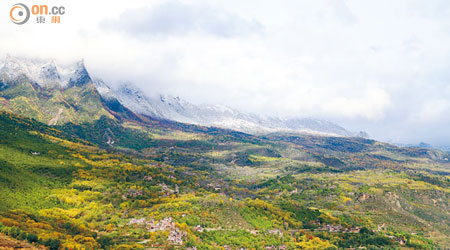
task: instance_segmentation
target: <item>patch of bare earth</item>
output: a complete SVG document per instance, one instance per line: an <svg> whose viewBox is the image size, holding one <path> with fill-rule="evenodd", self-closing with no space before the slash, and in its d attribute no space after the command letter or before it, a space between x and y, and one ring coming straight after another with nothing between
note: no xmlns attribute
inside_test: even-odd
<svg viewBox="0 0 450 250"><path fill-rule="evenodd" d="M42 246L36 246L29 243L24 242L10 237L4 234L1 234L0 232L0 250L14 250L19 249L36 250L40 250L47 249Z"/></svg>

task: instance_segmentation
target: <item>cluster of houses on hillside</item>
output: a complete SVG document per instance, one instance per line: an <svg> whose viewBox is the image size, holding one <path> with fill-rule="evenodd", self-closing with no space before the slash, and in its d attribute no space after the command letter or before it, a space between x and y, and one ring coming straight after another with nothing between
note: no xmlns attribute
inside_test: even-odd
<svg viewBox="0 0 450 250"><path fill-rule="evenodd" d="M133 218L127 223L130 225L141 225L145 226L148 231L151 232L164 231L168 231L169 233L167 240L173 244L174 245L181 245L183 244L183 240L187 235L187 233L182 231L176 227L175 223L171 217L167 217L157 222L152 219L152 220L148 221L144 218L138 219Z"/></svg>
<svg viewBox="0 0 450 250"><path fill-rule="evenodd" d="M160 185L163 193L162 197L167 197L173 194L179 194L179 188L177 184L175 185L175 189L172 189L168 187L165 183L161 183L163 184L159 184L159 187Z"/></svg>
<svg viewBox="0 0 450 250"><path fill-rule="evenodd" d="M317 230L322 231L336 232L347 233L359 233L361 229L359 227L349 228L345 228L341 225L333 225L327 224L323 226L317 229Z"/></svg>

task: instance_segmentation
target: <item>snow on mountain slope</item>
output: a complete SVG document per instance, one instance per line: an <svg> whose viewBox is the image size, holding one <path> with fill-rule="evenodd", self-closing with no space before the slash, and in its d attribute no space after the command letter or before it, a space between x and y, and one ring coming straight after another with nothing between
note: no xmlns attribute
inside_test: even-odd
<svg viewBox="0 0 450 250"><path fill-rule="evenodd" d="M44 86L49 86L54 85L58 86L59 83L61 83L61 77L55 64L53 60L50 62L45 64L40 67L39 72L35 75L37 75L37 77L36 81Z"/></svg>
<svg viewBox="0 0 450 250"><path fill-rule="evenodd" d="M7 84L8 81L15 81L21 79L27 79L35 83L44 88L50 88L57 87L64 88L72 86L81 86L92 81L89 74L86 69L83 61L81 60L74 64L65 67L57 66L53 60L48 61L37 59L14 57L8 55L0 69L0 79L2 83Z"/></svg>
<svg viewBox="0 0 450 250"><path fill-rule="evenodd" d="M98 92L104 99L109 100L113 99L117 99L117 98L115 94L111 88L102 80L98 78L94 78L93 81L93 82Z"/></svg>
<svg viewBox="0 0 450 250"><path fill-rule="evenodd" d="M298 119L289 119L283 122L289 129L296 130L301 130L303 129L326 133L338 134L339 135L352 136L353 134L347 131L347 130L340 126L334 123L327 121L309 118L304 118L300 119L296 118Z"/></svg>
<svg viewBox="0 0 450 250"><path fill-rule="evenodd" d="M68 92L68 98L77 95L77 90L71 91L72 87L81 87L92 82L103 100L103 104L109 107L109 112L114 112L117 116L126 111L126 117L134 116L130 113L145 115L156 119L167 120L206 126L212 126L231 129L248 133L297 132L320 134L327 134L343 136L353 136L356 135L331 122L311 118L293 119L283 119L275 117L268 117L239 111L223 105L211 105L207 104L195 105L179 98L168 95L162 95L151 97L147 95L131 83L123 84L113 89L100 79L92 79L87 70L82 59L74 64L63 67L52 61L7 56L0 70L0 91L24 82L50 90L57 89ZM88 109L97 108L95 97L92 97L91 104L86 103ZM71 101L75 102L80 98L76 97ZM122 109L121 105L129 110Z"/></svg>
<svg viewBox="0 0 450 250"><path fill-rule="evenodd" d="M84 85L90 82L92 82L92 80L84 64L84 60L80 60L82 61L79 61L74 65L68 68L67 67L64 71L63 70L66 81L64 81L64 85L70 87L74 86L79 87Z"/></svg>
<svg viewBox="0 0 450 250"><path fill-rule="evenodd" d="M275 117L265 117L254 114L246 113L239 111L223 105L211 105L207 104L195 105L185 101L180 98L167 95L162 95L155 97L148 96L131 83L121 85L115 90L108 89L107 95L102 86L99 89L100 94L109 96L113 95L124 106L136 113L146 115L158 119L171 120L184 123L188 123L207 126L212 126L231 129L248 133L293 132L293 131L307 133L346 136L353 136L354 134L331 122L310 118L286 119L282 119ZM115 92L111 95L110 90Z"/></svg>
<svg viewBox="0 0 450 250"><path fill-rule="evenodd" d="M79 124L93 121L103 116L110 117L115 117L111 110L106 108L104 101L95 89L92 79L82 61L62 67L57 65L51 60L45 60L13 57L9 56L5 60L3 65L0 69L0 96L2 103L0 110L6 111L32 118L51 125L58 125L70 122Z"/></svg>

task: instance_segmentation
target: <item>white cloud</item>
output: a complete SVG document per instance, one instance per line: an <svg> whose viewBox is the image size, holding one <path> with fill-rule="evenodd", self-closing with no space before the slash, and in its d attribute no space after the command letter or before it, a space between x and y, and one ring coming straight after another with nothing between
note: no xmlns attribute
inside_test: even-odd
<svg viewBox="0 0 450 250"><path fill-rule="evenodd" d="M126 9L117 19L107 19L101 23L101 27L108 30L122 31L131 36L147 36L168 35L177 36L189 34L193 32L197 32L226 38L245 35L262 32L263 26L255 20L245 20L236 14L206 5L201 4L199 5L185 4L176 0L170 0L160 5L149 7L144 7L133 9Z"/></svg>
<svg viewBox="0 0 450 250"><path fill-rule="evenodd" d="M424 103L421 108L418 112L418 113L413 114L413 118L415 122L422 123L433 123L440 122L446 119L448 119L448 115L450 114L450 103L448 99L444 100L445 99L442 99L438 100L430 100Z"/></svg>
<svg viewBox="0 0 450 250"><path fill-rule="evenodd" d="M108 81L134 81L151 94L162 92L177 95L197 103L205 102L225 104L247 111L288 116L315 116L340 122L351 129L364 129L377 138L387 140L397 137L399 141L412 142L420 139L431 143L442 144L450 140L448 105L445 100L450 100L450 45L450 4L444 0L421 1L417 0L384 1L306 1L288 0L274 1L208 0L150 1L130 0L125 3L116 1L89 1L47 0L48 4L66 5L67 12L59 26L33 24L20 26L13 24L6 15L0 18L0 27L4 35L0 41L1 52L13 54L56 58L61 61L75 60L82 57L92 72ZM0 9L7 10L16 2L0 1ZM35 3L35 0L23 0L25 4ZM433 137L430 128L437 134Z"/></svg>
<svg viewBox="0 0 450 250"><path fill-rule="evenodd" d="M377 88L369 88L364 91L364 93L358 97L354 98L339 97L335 97L323 104L322 108L325 112L330 114L330 115L334 113L343 116L354 119L359 117L364 118L370 121L375 120L381 120L385 114L387 108L391 107L391 102L389 96L383 89Z"/></svg>

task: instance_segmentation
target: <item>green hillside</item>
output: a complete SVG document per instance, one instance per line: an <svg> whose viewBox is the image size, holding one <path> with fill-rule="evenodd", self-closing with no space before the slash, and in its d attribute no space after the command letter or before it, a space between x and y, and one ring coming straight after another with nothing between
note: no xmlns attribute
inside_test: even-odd
<svg viewBox="0 0 450 250"><path fill-rule="evenodd" d="M115 117L109 112L107 107L104 105L100 96L95 88L93 83L89 82L81 86L75 86L67 88L44 88L32 83L28 80L18 81L8 82L8 87L0 91L0 110L11 112L35 119L46 124L54 125L65 124L70 122L77 124L94 120L100 119L101 115L111 118Z"/></svg>
<svg viewBox="0 0 450 250"><path fill-rule="evenodd" d="M446 249L450 245L449 208L450 192L449 165L445 159L448 155L439 151L397 147L368 140L290 135L273 135L263 138L228 131L155 121L148 125L114 122L104 118L92 124L63 126L56 129L36 121L9 113L0 112L0 230L9 237L57 249L214 249L291 249L349 249L363 247L370 249ZM106 144L103 129L109 128L117 144Z"/></svg>

